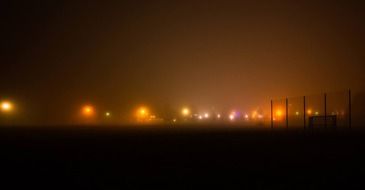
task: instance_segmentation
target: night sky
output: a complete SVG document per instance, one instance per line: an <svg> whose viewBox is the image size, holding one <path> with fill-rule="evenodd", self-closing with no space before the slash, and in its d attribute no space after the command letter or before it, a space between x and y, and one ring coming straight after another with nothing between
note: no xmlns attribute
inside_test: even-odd
<svg viewBox="0 0 365 190"><path fill-rule="evenodd" d="M58 1L54 1L0 1L1 45L0 59L1 63L0 88L0 97L14 99L23 109L27 121L36 123L67 122L67 118L76 113L80 105L87 103L95 104L99 110L109 110L125 115L137 106L143 104L149 106L162 115L170 110L179 109L185 105L194 107L198 110L211 109L225 110L234 109L249 109L264 105L273 97L298 96L306 94L352 89L356 91L365 91L365 69L365 3L361 1L320 1L316 0L294 1L188 1Z"/></svg>

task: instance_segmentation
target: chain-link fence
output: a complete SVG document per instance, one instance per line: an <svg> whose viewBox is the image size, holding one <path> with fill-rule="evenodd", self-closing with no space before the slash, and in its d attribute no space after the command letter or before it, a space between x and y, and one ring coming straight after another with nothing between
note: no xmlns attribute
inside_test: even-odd
<svg viewBox="0 0 365 190"><path fill-rule="evenodd" d="M294 97L275 99L271 101L271 128L301 128L322 127L351 127L351 91L342 91L340 92L327 93L298 97Z"/></svg>

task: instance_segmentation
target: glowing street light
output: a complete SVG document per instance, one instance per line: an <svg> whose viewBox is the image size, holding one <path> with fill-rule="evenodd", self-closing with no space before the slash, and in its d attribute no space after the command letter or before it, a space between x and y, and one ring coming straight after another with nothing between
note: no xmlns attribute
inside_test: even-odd
<svg viewBox="0 0 365 190"><path fill-rule="evenodd" d="M137 120L141 122L148 121L149 117L150 114L148 109L145 107L140 107L139 109L138 107L136 114Z"/></svg>
<svg viewBox="0 0 365 190"><path fill-rule="evenodd" d="M232 114L231 115L230 113L229 118L232 122L235 118L236 117Z"/></svg>
<svg viewBox="0 0 365 190"><path fill-rule="evenodd" d="M7 113L12 111L14 107L12 103L13 102L8 101L4 101L2 102L1 103L1 111Z"/></svg>
<svg viewBox="0 0 365 190"><path fill-rule="evenodd" d="M190 112L191 111L187 108L183 108L181 112L184 117L185 117L189 116Z"/></svg>
<svg viewBox="0 0 365 190"><path fill-rule="evenodd" d="M141 108L139 112L140 114L141 115L145 115L146 114L146 110L142 108L142 110Z"/></svg>
<svg viewBox="0 0 365 190"><path fill-rule="evenodd" d="M204 116L204 118L209 118L209 114L207 113L205 113Z"/></svg>
<svg viewBox="0 0 365 190"><path fill-rule="evenodd" d="M220 119L221 117L221 115L219 114L217 114L217 118Z"/></svg>
<svg viewBox="0 0 365 190"><path fill-rule="evenodd" d="M308 115L311 115L312 114L312 110L310 109L308 109L307 112Z"/></svg>
<svg viewBox="0 0 365 190"><path fill-rule="evenodd" d="M249 119L249 115L247 114L245 114L244 117L247 121Z"/></svg>
<svg viewBox="0 0 365 190"><path fill-rule="evenodd" d="M105 117L110 117L111 115L111 113L110 112L106 112L105 115Z"/></svg>
<svg viewBox="0 0 365 190"><path fill-rule="evenodd" d="M81 111L82 115L86 117L90 117L94 115L95 111L94 107L90 105L87 105L83 106Z"/></svg>
<svg viewBox="0 0 365 190"><path fill-rule="evenodd" d="M148 114L148 110L144 107L140 107L142 108L139 108L137 112L138 116L142 117L146 117Z"/></svg>
<svg viewBox="0 0 365 190"><path fill-rule="evenodd" d="M276 116L278 117L282 117L283 114L282 109L281 111L280 109L276 111Z"/></svg>
<svg viewBox="0 0 365 190"><path fill-rule="evenodd" d="M253 111L252 114L252 118L255 119L256 119L256 118L258 115L257 111Z"/></svg>

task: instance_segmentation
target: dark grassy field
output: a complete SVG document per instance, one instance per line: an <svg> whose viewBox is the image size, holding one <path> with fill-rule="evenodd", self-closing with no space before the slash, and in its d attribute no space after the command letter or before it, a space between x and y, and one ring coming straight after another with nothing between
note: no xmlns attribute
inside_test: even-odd
<svg viewBox="0 0 365 190"><path fill-rule="evenodd" d="M11 185L15 189L21 186L54 189L116 189L146 187L150 189L156 186L162 187L190 189L200 186L211 187L218 187L221 189L242 188L253 189L328 189L332 188L355 189L363 188L365 153L365 133L360 130L317 130L313 131L293 130L260 130L217 127L213 129L203 128L195 129L181 126L173 128L150 126L141 128L135 127L88 127L77 126L73 127L3 127L0 131L1 161L2 185Z"/></svg>

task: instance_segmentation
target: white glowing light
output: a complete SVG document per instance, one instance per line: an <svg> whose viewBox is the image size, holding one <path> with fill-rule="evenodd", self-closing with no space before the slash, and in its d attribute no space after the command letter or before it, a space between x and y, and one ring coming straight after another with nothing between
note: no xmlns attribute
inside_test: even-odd
<svg viewBox="0 0 365 190"><path fill-rule="evenodd" d="M4 112L8 112L12 111L13 107L13 104L12 103L8 101L5 101L1 103L1 110Z"/></svg>
<svg viewBox="0 0 365 190"><path fill-rule="evenodd" d="M205 118L209 118L209 114L207 113L205 113L204 116Z"/></svg>

